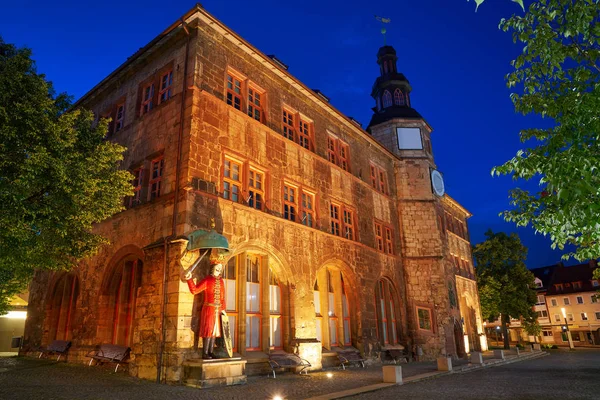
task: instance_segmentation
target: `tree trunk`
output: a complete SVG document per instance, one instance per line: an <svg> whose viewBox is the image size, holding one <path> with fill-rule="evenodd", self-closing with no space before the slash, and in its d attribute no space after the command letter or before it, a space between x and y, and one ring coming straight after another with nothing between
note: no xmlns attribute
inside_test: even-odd
<svg viewBox="0 0 600 400"><path fill-rule="evenodd" d="M508 315L504 314L502 314L501 320L502 324L502 328L504 343L504 349L509 350L510 348L509 338L508 331L508 325L510 320Z"/></svg>

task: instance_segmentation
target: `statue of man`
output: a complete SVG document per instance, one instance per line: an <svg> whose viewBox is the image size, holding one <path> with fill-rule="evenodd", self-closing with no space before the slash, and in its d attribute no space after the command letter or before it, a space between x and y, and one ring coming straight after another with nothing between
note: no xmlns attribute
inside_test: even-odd
<svg viewBox="0 0 600 400"><path fill-rule="evenodd" d="M211 359L216 358L213 352L216 337L222 337L221 326L221 315L225 315L225 290L224 283L221 277L223 266L219 263L214 263L211 268L211 273L196 284L192 278L192 272L188 272L185 276L191 293L195 295L204 291L205 292L204 301L201 308L198 335L203 339L203 359Z"/></svg>

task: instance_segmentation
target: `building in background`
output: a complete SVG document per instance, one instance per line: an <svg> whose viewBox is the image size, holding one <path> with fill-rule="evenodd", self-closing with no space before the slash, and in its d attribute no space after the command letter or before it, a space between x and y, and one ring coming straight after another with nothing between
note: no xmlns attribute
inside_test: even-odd
<svg viewBox="0 0 600 400"><path fill-rule="evenodd" d="M78 101L77 105L92 109L97 115L112 118L108 138L127 147L123 166L133 173L134 196L125 199L126 210L97 226L96 232L108 237L112 243L68 273L39 272L31 285L32 298L25 336L25 351L61 338L73 341L69 360L86 361L85 354L101 342L131 346L130 375L155 380L160 359L163 379L180 382L185 361L196 356L193 333L194 300L180 274L195 257L186 252L186 235L216 220L217 230L228 238L232 253L224 271L227 295L226 306L232 328L234 352L248 359L248 374L261 370L270 351L294 352L309 360L316 370L334 358L336 349L353 346L370 359L378 362L388 348L404 346L421 358L432 359L440 355L462 356L468 352L486 348L467 227L468 211L445 193L442 176L437 170L431 146L432 129L412 105L410 82L397 69L397 52L390 46L380 47L376 60L380 70L372 91L375 104L373 117L367 129L334 108L322 91L310 89L289 73L286 65L274 56L264 55L198 5L129 59Z"/></svg>
<svg viewBox="0 0 600 400"><path fill-rule="evenodd" d="M27 292L12 297L9 303L10 309L7 314L0 315L0 352L4 355L14 355L18 354L20 344L24 333L25 323L27 312L29 293Z"/></svg>

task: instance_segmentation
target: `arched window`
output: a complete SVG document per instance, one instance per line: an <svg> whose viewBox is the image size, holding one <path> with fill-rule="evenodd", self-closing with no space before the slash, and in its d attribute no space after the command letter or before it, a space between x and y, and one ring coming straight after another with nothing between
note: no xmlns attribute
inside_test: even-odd
<svg viewBox="0 0 600 400"><path fill-rule="evenodd" d="M386 108L391 106L392 104L392 97L389 91L385 90L382 98L383 100L383 107Z"/></svg>
<svg viewBox="0 0 600 400"><path fill-rule="evenodd" d="M225 295L226 311L228 315L230 326L230 332L232 340L232 347L234 351L237 351L237 325L239 313L237 306L238 302L237 272L237 268L236 257L232 257L228 262L223 272L223 277L225 289Z"/></svg>
<svg viewBox="0 0 600 400"><path fill-rule="evenodd" d="M142 261L135 258L126 257L117 267L114 271L110 281L108 289L110 298L110 305L112 305L112 326L111 343L120 345L129 346L132 344L133 331L133 320L138 289L141 284Z"/></svg>
<svg viewBox="0 0 600 400"><path fill-rule="evenodd" d="M317 280L314 286L314 303L316 319L316 338L323 343L323 347L330 349L331 347L345 345L351 345L351 323L350 308L346 292L347 289L341 272L337 269L323 268L317 275ZM323 309L328 311L324 314L322 313Z"/></svg>
<svg viewBox="0 0 600 400"><path fill-rule="evenodd" d="M384 71L384 73L388 73L389 72L388 70L388 66L387 61L384 61L383 65Z"/></svg>
<svg viewBox="0 0 600 400"><path fill-rule="evenodd" d="M376 107L379 112L381 109L381 99L378 97L377 96L376 103Z"/></svg>
<svg viewBox="0 0 600 400"><path fill-rule="evenodd" d="M49 342L56 340L67 340L71 339L72 332L71 325L73 314L75 310L79 289L78 279L75 274L65 274L55 284L52 292L47 313L49 317Z"/></svg>
<svg viewBox="0 0 600 400"><path fill-rule="evenodd" d="M399 105L401 106L405 104L404 97L403 93L399 90L401 89L396 89L394 93L394 103L395 105Z"/></svg>
<svg viewBox="0 0 600 400"><path fill-rule="evenodd" d="M378 325L379 339L382 345L398 343L397 318L397 308L394 300L395 296L395 292L389 280L385 279L382 279L377 282L376 293L376 306Z"/></svg>

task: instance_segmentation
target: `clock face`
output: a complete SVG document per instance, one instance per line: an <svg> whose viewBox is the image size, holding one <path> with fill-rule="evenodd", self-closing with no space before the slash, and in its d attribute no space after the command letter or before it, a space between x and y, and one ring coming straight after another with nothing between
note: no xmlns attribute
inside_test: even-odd
<svg viewBox="0 0 600 400"><path fill-rule="evenodd" d="M432 170L431 174L431 178L432 186L434 194L435 194L440 197L444 196L445 192L445 187L442 175L439 171L435 170Z"/></svg>

